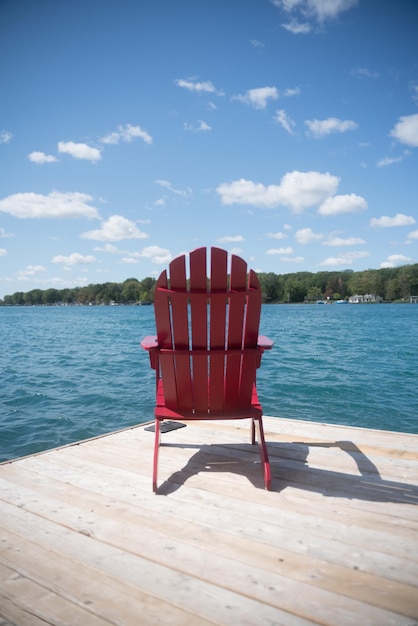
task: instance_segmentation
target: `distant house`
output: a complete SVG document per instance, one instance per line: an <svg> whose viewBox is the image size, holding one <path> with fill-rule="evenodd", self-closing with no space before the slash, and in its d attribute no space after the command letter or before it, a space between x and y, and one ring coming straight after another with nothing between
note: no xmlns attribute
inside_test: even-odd
<svg viewBox="0 0 418 626"><path fill-rule="evenodd" d="M349 303L363 303L364 301L363 296L361 295L354 295L349 297Z"/></svg>
<svg viewBox="0 0 418 626"><path fill-rule="evenodd" d="M383 298L378 295L372 294L367 294L361 295L357 294L352 296L349 299L349 303L379 303L383 302Z"/></svg>
<svg viewBox="0 0 418 626"><path fill-rule="evenodd" d="M418 296L410 296L410 303L413 303L418 304Z"/></svg>
<svg viewBox="0 0 418 626"><path fill-rule="evenodd" d="M366 294L363 296L365 304L366 303L379 303L383 302L383 298L378 295L372 294Z"/></svg>

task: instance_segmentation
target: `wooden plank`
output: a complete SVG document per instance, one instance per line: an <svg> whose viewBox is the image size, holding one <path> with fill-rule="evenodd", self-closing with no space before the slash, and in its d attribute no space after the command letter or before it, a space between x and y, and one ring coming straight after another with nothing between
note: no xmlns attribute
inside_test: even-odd
<svg viewBox="0 0 418 626"><path fill-rule="evenodd" d="M221 624L240 623L282 623L294 626L306 623L331 624L411 624L418 613L418 553L410 548L416 542L418 515L416 503L417 436L295 422L277 419L266 419L274 476L273 493L253 487L261 473L256 449L240 443L248 440L248 422L196 423L164 437L161 459L162 471L167 478L165 497L150 493L153 436L141 427L0 466L0 525L3 529L0 557L8 578L18 575L33 598L44 589L54 604L62 599L101 619L109 615L97 608L107 587L115 582L119 597L148 602L164 615L174 611L170 623L185 623L184 618ZM90 572L103 584L94 592L95 604L85 606L76 589ZM21 616L25 615L24 601L19 598L18 587L9 583L6 603ZM83 570L77 583L77 567ZM238 472L224 471L229 466ZM43 561L38 572L35 564ZM179 595L170 590L179 587Z"/></svg>
<svg viewBox="0 0 418 626"><path fill-rule="evenodd" d="M245 293L239 293L240 291L245 292L247 285L247 264L238 256L232 254L231 259L230 284L230 289L232 293L229 301L227 339L227 347L230 349L242 349L243 345L244 320L246 297ZM238 390L240 385L241 365L241 353L228 355L226 358L225 375L225 408L230 410L238 407L237 388Z"/></svg>
<svg viewBox="0 0 418 626"><path fill-rule="evenodd" d="M201 580L215 587L222 580L222 594L227 590L249 599L293 613L307 619L319 601L322 606L336 606L333 619L340 623L339 616L350 616L350 623L354 623L359 611L366 618L378 620L388 624L401 624L403 615L411 617L411 612L418 608L413 589L407 589L405 585L392 585L392 595L389 600L392 606L383 611L374 598L372 603L370 596L379 589L378 582L369 589L368 599L362 602L311 585L301 580L295 581L277 572L252 565L250 569L242 568L241 562L211 549L210 568L207 567L208 547L199 541L191 551L187 544L173 538L167 543L164 539L164 534L142 528L140 537L137 526L119 522L119 533L114 533L114 522L103 518L93 512L70 506L58 510L52 506L47 517L40 518L22 510L6 506L2 507L3 518L13 524L16 533L21 534L26 526L30 524L32 544L40 542L44 550L52 550L66 557L65 572L71 571L70 556L82 565L87 561L99 571L116 576L115 561L129 569L129 584L157 595L161 587L156 581L162 579L164 589L167 584L172 584L181 596L178 585L186 575L189 579L188 586L194 587L193 596L200 595L203 602ZM180 605L196 612L196 603L185 596ZM304 598L303 608L295 604L295 584ZM29 546L23 546L25 564L21 567L30 568L26 554L34 549ZM62 575L61 566L55 561L55 567L51 575L56 581L58 572ZM387 603L388 587L379 597L380 602ZM35 552L31 559L36 570L39 554ZM84 587L77 578L76 587L78 594ZM77 576L79 565L73 571L73 577ZM178 554L181 559L172 558Z"/></svg>
<svg viewBox="0 0 418 626"><path fill-rule="evenodd" d="M226 298L212 298L210 302L209 339L211 349L226 349L226 330L227 324L226 322L227 302ZM225 359L224 355L213 352L210 357L209 372L209 402L211 409L215 411L221 410L224 405L224 391ZM223 291L227 292L227 251L217 248L211 248L211 269L210 290L215 293Z"/></svg>
<svg viewBox="0 0 418 626"><path fill-rule="evenodd" d="M344 462L345 466L342 472L339 467L331 471L325 468L326 455L324 454L323 467L317 467L318 464L306 465L298 460L280 458L277 467L272 456L273 475L275 479L276 489L282 489L293 485L302 489L309 487L311 491L317 490L328 495L339 495L343 489L346 496L358 499L393 502L416 503L418 496L418 490L413 484L409 488L407 482L401 481L383 480L364 470L361 475L351 453L338 449L331 449L333 460L339 463ZM182 429L175 434L170 433L170 437L163 437L163 442L176 438L180 446L188 445L190 441L194 441L192 433L194 428ZM225 454L245 459L242 445L237 445L236 449L225 447ZM188 449L176 450L177 459L183 455L185 462L189 454ZM129 453L121 447L120 453L125 457L126 466L129 467ZM164 446L160 454L170 463L171 450L167 455ZM211 445L214 455L223 449L219 446ZM247 447L253 454L257 454L256 448ZM196 452L199 453L199 441L197 437ZM115 449L109 450L109 454L115 455ZM360 459L358 464L368 464ZM181 465L177 463L177 469L181 469ZM321 446L314 451L321 450ZM208 440L213 441L213 437Z"/></svg>
<svg viewBox="0 0 418 626"><path fill-rule="evenodd" d="M133 455L130 457L127 451L121 450L121 454L124 453L122 462L115 458L115 450L110 448L106 455L107 447L103 451L103 456L101 451L91 451L92 455L102 455L103 458L98 459L106 465L126 467L128 469L132 469L137 472L142 468L145 475L149 472L148 457L143 455L143 460L137 455L141 450L145 452L144 447L139 442L134 447ZM321 486L320 481L317 486L307 485L305 486L303 482L299 483L292 483L291 477L294 472L289 472L289 480L278 484L275 480L276 488L289 495L289 489L298 489L292 493L302 502L304 493L310 501L306 503L310 508L318 497L321 497ZM387 505L383 502L379 503L353 499L350 503L350 508L354 507L366 511L371 509L375 512L382 512L387 511ZM172 452L164 446L162 452L165 461L173 471L180 470L183 464L187 463L187 456L184 463L178 460L171 461ZM416 513L413 507L404 505L397 514L393 512L395 507L392 507L392 514L397 517L401 516L405 520L410 518L416 520ZM251 499L254 495L246 493L245 497ZM102 439L102 446L106 445L106 439ZM145 433L147 437L152 438L152 435ZM146 476L144 485L148 485ZM328 497L332 494L328 488L328 490ZM176 454L185 451L177 450ZM181 429L185 433L189 429ZM77 445L72 449L77 450ZM396 506L395 511L399 511ZM121 433L118 437L122 437Z"/></svg>
<svg viewBox="0 0 418 626"><path fill-rule="evenodd" d="M49 624L56 626L67 626L71 624L86 624L94 626L108 626L113 623L107 619L99 617L89 610L89 606L83 607L56 594L37 580L26 576L12 566L7 566L0 562L0 613L17 626L33 626ZM133 626L135 622L129 621Z"/></svg>
<svg viewBox="0 0 418 626"><path fill-rule="evenodd" d="M175 379L176 391L176 397L174 402L170 397L168 407L183 410L191 410L193 406L193 399L190 357L184 355L180 358L174 357L168 357L166 369L163 369L163 374L164 386L166 378ZM187 299L182 295L179 297L174 293L170 295L171 309L172 341L170 348L188 350L190 347L189 328L188 309ZM170 286L173 291L179 290L180 292L184 292L187 286L186 273L186 263L185 254L173 260L170 264ZM158 303L155 303L155 307L158 308Z"/></svg>
<svg viewBox="0 0 418 626"><path fill-rule="evenodd" d="M190 255L191 270L190 279L190 290L197 291L206 290L197 297L194 297L190 305L191 311L191 319L192 349L208 350L208 304L206 292L207 286L206 263L206 249L199 249ZM208 381L209 373L207 356L192 355L193 397L193 408L198 412L207 413L209 406L209 388Z"/></svg>
<svg viewBox="0 0 418 626"><path fill-rule="evenodd" d="M406 450L416 453L418 436L417 434L405 433L371 429L341 425L324 422L311 422L303 420L293 420L286 418L270 418L268 422L272 432L279 434L283 432L290 434L291 433L298 437L311 436L319 439L323 437L327 440L344 440L348 437L351 440L359 441L364 445L377 446L384 449L401 451Z"/></svg>
<svg viewBox="0 0 418 626"><path fill-rule="evenodd" d="M257 535L243 537L233 529L226 531L222 522L216 526L210 516L205 516L197 523L175 518L169 513L164 520L163 536L170 539L171 550L178 542L177 553L186 552L180 545L185 543L197 550L208 543L210 538L211 552L244 563L252 569L259 568L275 574L279 571L288 577L364 601L368 601L401 613L409 605L416 600L416 588L410 584L398 584L354 567L338 566L328 563L318 555L296 554L291 551L291 539L285 548L275 547L264 537ZM96 529L94 535L98 540L97 527L103 524L103 519L94 520L94 515L112 520L110 528L116 523L124 524L123 537L129 544L123 548L131 551L131 535L134 546L137 539L137 528L141 527L141 541L145 546L152 545L152 558L156 560L155 534L161 533L161 514L148 509L140 508L125 503L118 506L114 501L112 508L102 496L92 497L92 493L78 490L66 496L62 486L52 479L39 488L39 483L33 480L37 491L2 485L2 493L9 498L14 498L16 505L21 506L25 501L25 509L64 525L72 524L71 519L75 519L78 532L88 532L89 527ZM119 545L119 536L113 539L114 532L110 537L113 545ZM71 515L75 502L83 511L75 510ZM237 516L236 523L240 529L243 523ZM196 518L194 510L189 517ZM335 547L331 545L329 549L335 551ZM26 478L31 482L31 475ZM343 580L344 588L340 588Z"/></svg>
<svg viewBox="0 0 418 626"><path fill-rule="evenodd" d="M121 440L119 453L122 459L118 458L117 444L110 445L105 438L101 443L100 450L90 444L92 448L91 454L98 455L97 459L105 464L123 467L138 472L142 467L145 475L147 472L147 465L150 457L145 454L145 448L146 438L142 446L139 442L133 446L132 455L129 451L129 448L123 445ZM307 495L310 498L314 496L316 490L321 494L321 485L320 480L316 480L317 486L311 477L311 474L317 475L326 482L328 473L332 477L336 476L335 481L337 492L340 480L340 475L332 472L314 472L308 467L304 468L303 464L298 464L296 461L294 467L291 460L281 462L284 472L288 472L290 476L287 485L292 486L292 478L295 474L295 470L300 469L300 483L293 483L295 487L301 490L301 495L306 492L304 485L310 489ZM167 466L178 470L182 468L181 461L183 455L184 461L187 462L190 450L186 448L178 448L171 450L168 446L163 446L162 452ZM181 434L170 433L170 437L175 436L181 439L180 445L190 445L189 440L186 435L191 432L192 428L186 428L177 432ZM356 500L355 506L363 508L370 506L367 500L364 500L364 506L360 500ZM397 501L398 486L402 487L402 482L398 485L394 483L394 500ZM410 508L406 505L402 510L402 515L407 519ZM356 475L352 477L355 485L358 481L360 476ZM286 484L283 479L280 484L275 487L283 490L282 484ZM379 503L372 502L371 505L374 511ZM341 454L338 460L344 459L349 456ZM152 435L149 433L145 433L151 443ZM240 454L241 447L237 445L236 454ZM180 461L172 459L174 452ZM190 441L194 441L196 438L189 434ZM199 443L195 447L195 451L199 451ZM227 453L230 455L234 454L233 449ZM354 493L354 498L362 495ZM383 502L381 509L387 508ZM72 450L76 451L79 447L75 446ZM332 495L328 487L328 496ZM370 488L370 495L373 495L373 490ZM167 442L168 436L162 439ZM216 446L212 449L216 451ZM142 449L143 454L139 454ZM253 497L250 492L249 497ZM256 454L255 448L253 453Z"/></svg>
<svg viewBox="0 0 418 626"><path fill-rule="evenodd" d="M178 561L167 545L162 547L168 554L170 565L165 566L132 553L132 549L127 552L96 539L91 531L87 534L73 531L68 528L63 529L48 520L39 518L21 509L9 509L4 505L3 510L4 518L14 526L16 534L25 534L27 528L31 527L31 541L48 549L53 559L57 555L73 559L75 576L79 565L88 566L109 577L131 586L133 594L141 592L163 601L160 614L164 616L164 604L169 603L188 612L193 616L193 620L185 623L208 623L230 624L233 619L246 626L252 626L252 615L257 615L260 624L282 623L291 625L295 623L293 616L280 609L259 602L239 592L231 591L218 585L225 577L218 578L217 583L211 584L178 570L183 561ZM142 540L136 527L135 534L137 542ZM206 563L200 562L201 571L206 570ZM174 622L170 620L163 623L172 623L183 624L182 620ZM158 549L158 542L153 542L153 548ZM114 524L112 536L115 537Z"/></svg>
<svg viewBox="0 0 418 626"><path fill-rule="evenodd" d="M12 532L2 528L2 542L6 549L0 556L1 565L13 572L8 582L23 579L31 588L35 588L34 580L41 589L41 593L48 598L48 610L52 605L65 624L75 623L86 624L123 624L134 623L135 616L146 614L152 624L162 624L181 623L193 625L196 616L141 591L138 587L134 587L104 574L96 564L87 565L80 560L76 560L74 555L55 551L49 543L39 544L35 539L37 532L29 539L18 532ZM39 612L38 603L34 604L32 600L30 605L39 618L45 618L45 611ZM67 606L67 618L61 614ZM14 529L19 530L19 522Z"/></svg>
<svg viewBox="0 0 418 626"><path fill-rule="evenodd" d="M338 521L319 516L325 511L319 507L296 514L282 506L280 514L275 520L272 508L259 504L251 515L244 515L243 506L241 502L227 498L219 499L219 493L212 496L205 491L199 498L199 504L183 502L178 513L183 521L190 518L222 530L226 523L224 516L220 516L215 506L217 500L225 510L225 518L237 521L238 528L245 526L248 539L255 538L263 527L263 541L269 545L278 547L282 545L301 554L308 553L318 556L320 546L331 562L374 573L408 582L412 584L417 580L418 572L416 554L410 550L411 532L401 535L395 543L392 539L397 527L386 528L384 532L376 532L374 518L364 520L364 528L356 526L356 519L351 518ZM103 493L95 498L92 492L88 497L93 501L105 497L115 497L118 493L124 503L132 502L132 479L129 483L124 473L114 477L114 488L108 487L108 477L98 469L97 474L105 481L106 487ZM146 498L148 490L141 496L141 504L144 517L155 518L150 508L155 508L157 517L161 514L153 498ZM45 493L59 493L62 488L60 484L56 487L51 486L51 479L44 479L46 485L41 489ZM99 491L101 487L97 480L92 484L81 479L80 484L89 489L95 488ZM75 475L79 474L85 476L85 467L76 465L70 471ZM60 467L55 465L49 469L54 476L60 476ZM309 535L301 542L300 529L302 528ZM62 481L71 481L70 473L63 473ZM24 476L14 476L14 481L24 480ZM193 489L187 489L191 494L190 499L195 500ZM138 494L134 492L134 502ZM235 524L229 532L234 532ZM119 487L119 483L127 488ZM111 500L113 507L115 502Z"/></svg>

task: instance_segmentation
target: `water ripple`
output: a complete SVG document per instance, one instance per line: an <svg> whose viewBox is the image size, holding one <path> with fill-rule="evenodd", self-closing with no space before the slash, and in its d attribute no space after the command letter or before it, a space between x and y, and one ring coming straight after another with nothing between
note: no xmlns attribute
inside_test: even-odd
<svg viewBox="0 0 418 626"><path fill-rule="evenodd" d="M154 376L146 353L139 348L139 341L145 335L154 333L153 307L54 307L4 308L0 309L1 352L0 357L1 392L0 397L0 460L14 458L153 419ZM275 344L272 350L265 353L258 377L258 387L265 414L292 418L418 433L417 404L418 356L418 305L350 305L344 306L270 305L263 307L260 332L273 338Z"/></svg>

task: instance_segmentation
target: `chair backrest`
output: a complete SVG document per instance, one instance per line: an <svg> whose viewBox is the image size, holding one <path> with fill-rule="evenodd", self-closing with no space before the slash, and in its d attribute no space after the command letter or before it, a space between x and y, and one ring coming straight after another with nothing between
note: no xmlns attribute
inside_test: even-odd
<svg viewBox="0 0 418 626"><path fill-rule="evenodd" d="M169 275L166 270L161 273L156 285L154 301L160 364L166 406L171 409L194 412L203 415L219 414L250 407L256 369L260 365L261 352L257 346L261 306L261 291L258 279L253 270L247 271L246 261L232 254L229 272L227 251L215 247L210 249L209 258L207 248L199 248L189 254L190 273L188 277L186 270L187 255L179 256L169 264Z"/></svg>

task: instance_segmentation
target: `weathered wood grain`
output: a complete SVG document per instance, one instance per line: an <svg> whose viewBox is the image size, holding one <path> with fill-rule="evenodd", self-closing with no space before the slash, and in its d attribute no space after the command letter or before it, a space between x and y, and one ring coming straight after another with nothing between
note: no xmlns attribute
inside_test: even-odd
<svg viewBox="0 0 418 626"><path fill-rule="evenodd" d="M186 428L164 434L160 457L161 492L155 496L151 491L152 435L141 426L0 465L0 617L17 625L36 624L132 625L136 624L282 624L292 626L315 624L348 626L360 624L406 626L418 625L418 436L265 417L265 427L272 468L272 492L265 492L257 448L250 445L248 422L189 422Z"/></svg>

